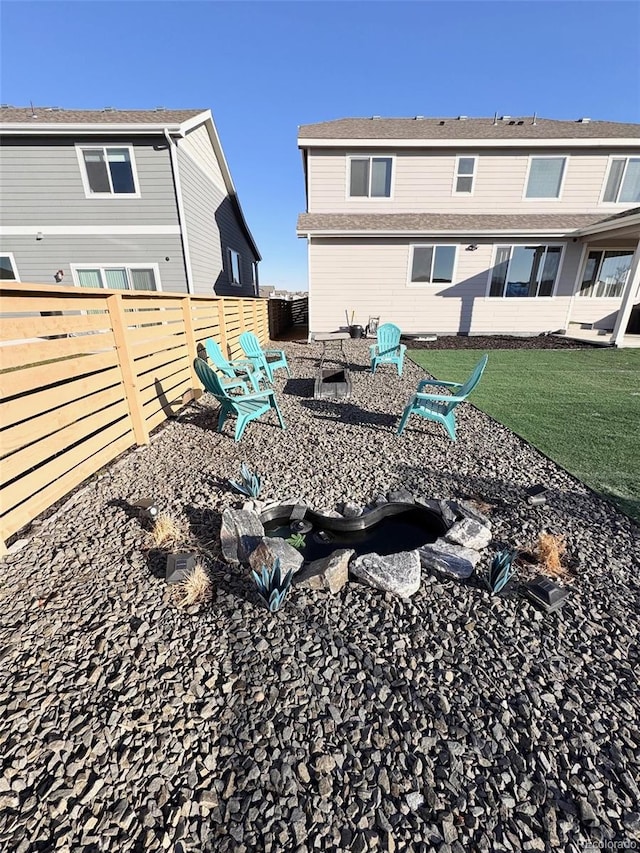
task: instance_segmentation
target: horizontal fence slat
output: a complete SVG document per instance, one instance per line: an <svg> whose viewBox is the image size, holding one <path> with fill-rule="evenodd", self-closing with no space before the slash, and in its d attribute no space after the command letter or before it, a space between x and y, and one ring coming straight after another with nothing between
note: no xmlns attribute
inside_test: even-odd
<svg viewBox="0 0 640 853"><path fill-rule="evenodd" d="M143 404L153 399L172 398L173 390L178 383L184 381L188 381L191 385L190 372L188 366L176 369L169 369L165 375L157 376L154 379L147 387L141 390L140 394Z"/></svg>
<svg viewBox="0 0 640 853"><path fill-rule="evenodd" d="M79 337L54 339L32 343L24 343L2 347L0 354L0 363L3 370L10 368L36 364L46 361L57 361L71 355L88 354L102 350L108 350L114 347L113 333L109 331Z"/></svg>
<svg viewBox="0 0 640 853"><path fill-rule="evenodd" d="M93 411L121 402L124 406L124 393L121 383L93 394L90 398L84 397L70 401L53 410L17 423L12 427L3 430L0 434L0 452L3 456L30 445L27 450L37 456L37 445L31 443L47 439L51 434L56 432L86 416L88 405ZM3 480L9 479L3 469ZM128 414L125 406L123 413Z"/></svg>
<svg viewBox="0 0 640 853"><path fill-rule="evenodd" d="M3 399L61 382L96 371L107 369L117 366L117 359L114 351L85 355L81 355L74 358L0 374L0 395Z"/></svg>
<svg viewBox="0 0 640 853"><path fill-rule="evenodd" d="M107 330L111 327L107 312L105 312L100 314L85 314L42 317L38 316L18 318L0 318L0 340L5 341L41 337L46 337L51 335L75 333L86 331Z"/></svg>
<svg viewBox="0 0 640 853"><path fill-rule="evenodd" d="M43 296L35 299L31 297L6 297L0 287L0 301L3 313L34 313L34 309L38 312L72 312L94 310L104 311L106 307L106 299L103 295L95 296L96 291L87 291L78 294L78 298L69 297Z"/></svg>

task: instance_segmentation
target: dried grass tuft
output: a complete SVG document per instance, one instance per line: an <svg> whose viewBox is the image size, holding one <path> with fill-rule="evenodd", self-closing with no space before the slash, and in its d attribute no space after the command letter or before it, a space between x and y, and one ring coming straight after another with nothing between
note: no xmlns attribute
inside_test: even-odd
<svg viewBox="0 0 640 853"><path fill-rule="evenodd" d="M567 569L563 566L562 559L566 552L566 546L564 536L541 532L534 550L535 555L544 571L555 577L564 575Z"/></svg>
<svg viewBox="0 0 640 853"><path fill-rule="evenodd" d="M150 534L153 546L157 548L169 548L174 549L182 546L188 543L190 538L185 523L179 521L167 514L160 514L156 519Z"/></svg>
<svg viewBox="0 0 640 853"><path fill-rule="evenodd" d="M175 604L180 607L186 608L195 605L204 605L211 601L213 594L213 586L210 577L203 565L198 562L184 580L174 586L172 592Z"/></svg>

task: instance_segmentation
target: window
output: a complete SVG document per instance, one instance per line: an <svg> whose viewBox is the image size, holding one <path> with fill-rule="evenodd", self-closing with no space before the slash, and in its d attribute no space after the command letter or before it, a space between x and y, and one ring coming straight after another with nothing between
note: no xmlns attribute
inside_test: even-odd
<svg viewBox="0 0 640 853"><path fill-rule="evenodd" d="M412 247L411 274L410 282L415 283L428 283L432 284L451 283L453 279L454 266L456 253L456 247L451 245L417 245Z"/></svg>
<svg viewBox="0 0 640 853"><path fill-rule="evenodd" d="M17 269L13 255L9 253L0 255L0 280L19 281L19 278Z"/></svg>
<svg viewBox="0 0 640 853"><path fill-rule="evenodd" d="M116 146L112 147L94 146L78 146L77 149L86 197L122 195L135 197L139 196L133 151L131 146Z"/></svg>
<svg viewBox="0 0 640 853"><path fill-rule="evenodd" d="M104 288L120 290L153 291L159 290L158 284L159 280L157 265L124 266L112 265L97 265L82 267L72 265L74 276L79 286L89 288Z"/></svg>
<svg viewBox="0 0 640 853"><path fill-rule="evenodd" d="M589 252L578 295L582 297L607 297L612 298L621 297L630 271L634 250L593 250Z"/></svg>
<svg viewBox="0 0 640 853"><path fill-rule="evenodd" d="M228 249L229 263L229 277L232 285L241 286L240 259L240 254L236 251L232 249Z"/></svg>
<svg viewBox="0 0 640 853"><path fill-rule="evenodd" d="M252 272L252 281L253 289L256 295L260 294L259 293L259 289L258 266L258 261L253 261L251 266Z"/></svg>
<svg viewBox="0 0 640 853"><path fill-rule="evenodd" d="M633 202L640 202L640 158L612 158L602 202L616 202L620 203Z"/></svg>
<svg viewBox="0 0 640 853"><path fill-rule="evenodd" d="M499 246L496 250L495 263L491 272L489 293L490 297L544 297L552 296L558 275L562 251L562 246Z"/></svg>
<svg viewBox="0 0 640 853"><path fill-rule="evenodd" d="M530 160L528 177L525 198L530 199L556 199L560 197L566 162L566 157L532 157Z"/></svg>
<svg viewBox="0 0 640 853"><path fill-rule="evenodd" d="M391 191L392 158L388 157L350 157L349 197L390 197Z"/></svg>
<svg viewBox="0 0 640 853"><path fill-rule="evenodd" d="M476 167L476 157L467 157L459 156L456 162L455 193L460 194L472 194Z"/></svg>

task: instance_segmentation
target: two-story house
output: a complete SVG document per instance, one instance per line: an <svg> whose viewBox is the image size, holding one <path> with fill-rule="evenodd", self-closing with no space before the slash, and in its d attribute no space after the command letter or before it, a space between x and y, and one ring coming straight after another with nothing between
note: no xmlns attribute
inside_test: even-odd
<svg viewBox="0 0 640 853"><path fill-rule="evenodd" d="M46 108L0 107L0 278L28 282L74 284L78 286L243 296L258 294L257 266L261 256L246 223L210 110L74 111Z"/></svg>
<svg viewBox="0 0 640 853"><path fill-rule="evenodd" d="M640 268L640 125L599 121L560 121L535 118L437 119L418 116L414 119L352 118L300 126L298 140L305 175L307 212L299 216L297 234L308 241L309 317L311 332L332 331L344 324L345 315L364 325L370 316L397 323L406 333L471 334L533 334L585 326L613 333L611 341L619 344L638 296Z"/></svg>

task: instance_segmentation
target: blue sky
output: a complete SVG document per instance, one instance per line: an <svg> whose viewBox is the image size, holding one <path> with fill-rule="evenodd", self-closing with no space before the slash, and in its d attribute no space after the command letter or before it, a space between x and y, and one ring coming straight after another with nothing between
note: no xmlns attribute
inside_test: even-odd
<svg viewBox="0 0 640 853"><path fill-rule="evenodd" d="M306 288L306 244L295 237L296 216L304 210L303 174L296 139L298 125L348 116L490 116L500 114L640 121L640 4L636 2L555 2L551 0L496 2L408 2L364 1L216 2L111 0L107 2L37 2L4 0L0 5L2 59L0 93L2 103L73 108L211 108L249 226L262 253L261 282L291 289Z"/></svg>

